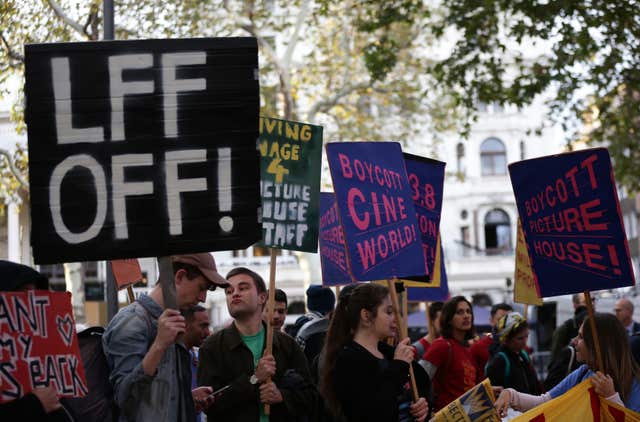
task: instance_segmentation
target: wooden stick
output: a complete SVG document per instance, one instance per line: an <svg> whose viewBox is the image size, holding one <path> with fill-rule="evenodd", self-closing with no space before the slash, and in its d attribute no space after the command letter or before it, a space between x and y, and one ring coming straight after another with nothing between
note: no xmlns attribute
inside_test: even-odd
<svg viewBox="0 0 640 422"><path fill-rule="evenodd" d="M405 289L402 294L402 307L404 326L403 337L409 337L408 330L408 297L406 289Z"/></svg>
<svg viewBox="0 0 640 422"><path fill-rule="evenodd" d="M131 285L129 285L127 286L127 290L129 301L129 303L133 303L135 300L135 296Z"/></svg>
<svg viewBox="0 0 640 422"><path fill-rule="evenodd" d="M265 355L272 355L273 335L273 331L271 327L271 322L273 317L275 298L275 286L276 264L277 257L275 248L271 248L270 259L270 267L269 292L267 305L268 315L266 324L267 326L267 335ZM267 402L264 406L265 415L270 415L270 406ZM271 378L267 378L267 382L271 382Z"/></svg>
<svg viewBox="0 0 640 422"><path fill-rule="evenodd" d="M524 314L523 316L525 320L528 320L528 314L529 304L524 304Z"/></svg>
<svg viewBox="0 0 640 422"><path fill-rule="evenodd" d="M170 256L166 256L164 257L158 257L159 276L159 280L162 289L164 308L178 309L177 302L175 284L173 274L172 262Z"/></svg>
<svg viewBox="0 0 640 422"><path fill-rule="evenodd" d="M594 342L596 355L596 359L598 366L598 370L604 373L604 368L601 350L600 348L599 339L594 316L595 314L591 297L590 293L587 289L584 293L587 306L588 313L592 335Z"/></svg>
<svg viewBox="0 0 640 422"><path fill-rule="evenodd" d="M396 290L395 289L395 281L387 280L387 283L392 303L392 307L394 314L398 331L400 333L405 337L407 337L408 330L403 323L403 319L399 312L399 304ZM411 386L414 402L417 402L419 399L412 363L410 363L409 367Z"/></svg>
<svg viewBox="0 0 640 422"><path fill-rule="evenodd" d="M340 293L340 286L335 286L335 290L336 302L339 297Z"/></svg>

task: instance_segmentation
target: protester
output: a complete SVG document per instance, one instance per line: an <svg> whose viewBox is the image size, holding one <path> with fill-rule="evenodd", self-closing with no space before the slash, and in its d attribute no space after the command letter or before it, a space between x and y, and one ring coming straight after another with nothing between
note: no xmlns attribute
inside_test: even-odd
<svg viewBox="0 0 640 422"><path fill-rule="evenodd" d="M580 362L577 361L575 347L572 340L572 342L562 349L559 355L553 360L551 360L548 366L548 372L547 377L544 382L544 387L546 391L549 391L580 366ZM575 323L579 326L582 324L587 315L586 311L578 313L575 318Z"/></svg>
<svg viewBox="0 0 640 422"><path fill-rule="evenodd" d="M314 313L313 317L300 327L296 337L296 340L305 354L310 367L313 365L314 360L320 353L324 345L325 338L328 330L335 304L335 296L330 288L315 285L311 285L307 290L307 307Z"/></svg>
<svg viewBox="0 0 640 422"><path fill-rule="evenodd" d="M440 322L442 310L444 303L440 301L429 303L428 310L429 319L428 322L428 334L412 344L415 350L415 355L417 360L423 359L434 340L441 336L441 329Z"/></svg>
<svg viewBox="0 0 640 422"><path fill-rule="evenodd" d="M292 326L286 332L296 339L301 328L310 321L324 318L331 312L332 312L335 306L335 295L331 289L320 285L310 285L306 292L308 313L298 318Z"/></svg>
<svg viewBox="0 0 640 422"><path fill-rule="evenodd" d="M584 363L550 391L541 395L531 395L517 392L510 388L504 389L494 404L499 415L505 416L509 407L521 411L525 411L560 396L584 380L591 378L596 393L606 399L610 401L626 407L636 412L640 412L640 369L631 356L628 339L624 328L614 315L598 313L594 317L604 367L602 372L594 372L597 367L597 361L595 349L595 343L589 323L589 317L581 324L575 344L578 360Z"/></svg>
<svg viewBox="0 0 640 422"><path fill-rule="evenodd" d="M622 298L617 301L614 306L614 312L618 320L621 322L627 333L630 336L636 333L640 333L640 323L633 320L634 306L630 300L626 298Z"/></svg>
<svg viewBox="0 0 640 422"><path fill-rule="evenodd" d="M271 321L271 328L276 331L281 331L286 319L288 302L286 293L280 289L275 289L274 294L274 304L273 313ZM268 310L265 305L263 312L263 320L267 321L268 315ZM268 297L268 291L267 294Z"/></svg>
<svg viewBox="0 0 640 422"><path fill-rule="evenodd" d="M265 350L266 327L262 319L263 310L267 297L266 285L260 275L246 268L239 267L231 270L227 275L229 286L225 291L228 310L234 321L227 327L208 338L200 349L200 363L198 371L198 382L202 385L211 385L216 391L225 388L205 412L209 421L241 422L290 421L307 416L313 409L316 393L311 381L305 357L293 338L279 331L273 331L273 354L267 354ZM270 418L264 413L264 404L270 404Z"/></svg>
<svg viewBox="0 0 640 422"><path fill-rule="evenodd" d="M409 377L409 366L412 362L414 353L407 337L394 348L381 341L395 335L396 327L388 289L380 284L359 284L347 295L342 295L331 321L323 357L320 390L326 405L337 419L344 418L349 422L368 421L394 421L405 420L410 415L418 422L424 421L429 412L428 402L429 388L428 378L417 364L414 368L420 399L412 404Z"/></svg>
<svg viewBox="0 0 640 422"><path fill-rule="evenodd" d="M585 295L582 293L572 295L572 301L574 309L574 313L573 317L566 320L554 331L552 338L551 354L550 361L553 362L557 360L563 348L570 344L572 339L576 337L580 326L578 322L579 319L584 319L585 315L582 315L587 312Z"/></svg>
<svg viewBox="0 0 640 422"><path fill-rule="evenodd" d="M435 411L439 410L471 388L479 381L478 370L470 352L469 341L474 337L473 316L473 311L471 303L461 295L452 298L444 304L441 319L441 337L435 340L429 349L424 359L419 363L424 367L432 381L435 395Z"/></svg>
<svg viewBox="0 0 640 422"><path fill-rule="evenodd" d="M471 353L478 369L479 373L479 378L484 378L486 364L500 346L500 341L495 334L498 321L505 315L513 311L512 306L506 303L499 303L492 306L490 312L490 324L492 332L486 333L477 341L471 346Z"/></svg>
<svg viewBox="0 0 640 422"><path fill-rule="evenodd" d="M57 396L55 388L51 386L34 388L31 392L16 400L0 404L0 420L5 421L23 420L28 421L72 421L71 417L61 404ZM36 289L41 290L49 290L49 282L46 276L27 266L9 261L0 260L0 292L23 291Z"/></svg>
<svg viewBox="0 0 640 422"><path fill-rule="evenodd" d="M165 308L161 286L159 282L148 295L143 295L136 301L119 311L109 324L103 336L104 351L111 372L110 380L114 388L116 402L121 410L120 421L195 421L196 410L211 404L213 398L208 395L212 392L210 387L201 387L192 391L191 384L190 356L183 342L175 340L186 330L185 319L178 310ZM225 287L229 284L217 271L214 259L210 253L173 256L172 260L177 304L181 310L205 301L207 290L214 290L217 286Z"/></svg>
<svg viewBox="0 0 640 422"><path fill-rule="evenodd" d="M206 309L200 305L196 305L182 312L186 322L186 328L184 338L184 344L190 355L192 380L191 385L192 389L197 388L197 369L199 360L198 355L198 349L204 340L211 334L209 326L210 322L208 313ZM196 418L197 422L202 421L201 412L197 412Z"/></svg>
<svg viewBox="0 0 640 422"><path fill-rule="evenodd" d="M529 336L529 324L518 312L513 312L503 316L498 322L496 328L500 346L487 365L486 374L493 386L501 386L505 388L512 388L519 392L530 394L539 394L543 392L530 358L526 350L527 341Z"/></svg>

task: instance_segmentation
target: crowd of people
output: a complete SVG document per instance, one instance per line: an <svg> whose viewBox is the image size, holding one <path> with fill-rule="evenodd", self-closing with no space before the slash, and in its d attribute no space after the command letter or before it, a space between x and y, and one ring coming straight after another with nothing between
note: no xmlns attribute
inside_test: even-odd
<svg viewBox="0 0 640 422"><path fill-rule="evenodd" d="M640 369L633 353L640 326L633 321L633 304L625 298L618 301L611 313L594 313L604 367L597 367L595 339L589 326L584 295L574 295L575 314L554 332L552 358L547 379L537 377L528 345L530 323L507 303L491 307L491 332L478 337L475 332L473 306L464 296L456 296L444 303L435 301L428 306L428 334L411 345L410 338L400 338L388 287L373 283L352 284L341 289L337 301L331 289L312 285L307 292L309 313L298 320L292 332L283 331L288 299L283 291L276 289L271 324L273 339L271 347L267 346L267 288L261 276L248 268L238 267L221 277L211 253L174 256L173 272L178 310L165 308L160 284L118 312L105 329L102 341L114 403L113 421L202 421L204 413L209 421L313 421L324 422L369 421L425 421L487 377L500 392L495 403L497 414L505 416L509 407L522 412L561 395L589 377L598 395L640 413ZM29 420L75 420L51 387L40 387L19 399L0 405L2 420L28 415ZM48 288L46 277L24 265L0 261L1 291ZM208 313L199 303L205 302L207 291L223 288L232 322L212 335Z"/></svg>

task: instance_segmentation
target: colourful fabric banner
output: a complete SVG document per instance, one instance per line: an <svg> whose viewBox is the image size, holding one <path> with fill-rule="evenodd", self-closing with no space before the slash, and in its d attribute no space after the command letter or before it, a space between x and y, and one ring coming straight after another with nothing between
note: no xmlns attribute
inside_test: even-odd
<svg viewBox="0 0 640 422"><path fill-rule="evenodd" d="M142 274L138 259L124 259L122 260L115 260L111 261L112 270L119 290L131 284L138 282L142 279Z"/></svg>
<svg viewBox="0 0 640 422"><path fill-rule="evenodd" d="M592 386L591 380L587 379L564 394L554 399L534 408L511 420L513 422L535 422L558 421L603 422L640 422L640 414L610 402L596 394Z"/></svg>
<svg viewBox="0 0 640 422"><path fill-rule="evenodd" d="M602 147L517 162L509 165L511 179L534 276L541 297L624 287L634 285L635 281L608 151Z"/></svg>
<svg viewBox="0 0 640 422"><path fill-rule="evenodd" d="M342 285L351 283L352 278L349 272L343 231L341 226L334 193L321 192L320 197L319 245L322 274L322 284L325 286L331 286Z"/></svg>
<svg viewBox="0 0 640 422"><path fill-rule="evenodd" d="M259 149L261 157L261 176L262 218L263 238L261 244L268 247L316 253L318 245L318 232L319 204L323 127L291 121L260 117L259 134Z"/></svg>
<svg viewBox="0 0 640 422"><path fill-rule="evenodd" d="M358 281L366 281L407 276L426 275L426 269L417 219L400 144L391 142L339 142L327 144L326 149L333 182L340 219L344 232L349 266L354 279Z"/></svg>
<svg viewBox="0 0 640 422"><path fill-rule="evenodd" d="M67 292L31 291L24 292L6 292L0 293L0 387L0 403L8 402L21 397L38 387L52 386L56 389L59 397L80 397L86 395L88 390L79 350L71 304L71 294Z"/></svg>
<svg viewBox="0 0 640 422"><path fill-rule="evenodd" d="M412 198L420 231L427 274L414 277L405 277L405 279L430 283L433 279L436 257L438 250L437 246L442 205L444 177L446 163L410 154L403 153L409 182L411 186Z"/></svg>
<svg viewBox="0 0 640 422"><path fill-rule="evenodd" d="M450 296L448 288L448 284L444 258L440 235L438 235L436 257L433 274L433 278L431 283L421 283L416 287L415 282L408 282L404 279L407 290L407 298L409 302L446 301Z"/></svg>
<svg viewBox="0 0 640 422"><path fill-rule="evenodd" d="M471 422L475 421L490 422L501 422L494 407L495 398L491 386L489 379L487 378L457 399L439 411L431 420L431 422Z"/></svg>
<svg viewBox="0 0 640 422"><path fill-rule="evenodd" d="M518 221L517 231L518 229L516 252L515 276L514 287L514 301L518 303L540 306L544 303L538 294L538 289L532 271L528 252L523 233L520 218Z"/></svg>

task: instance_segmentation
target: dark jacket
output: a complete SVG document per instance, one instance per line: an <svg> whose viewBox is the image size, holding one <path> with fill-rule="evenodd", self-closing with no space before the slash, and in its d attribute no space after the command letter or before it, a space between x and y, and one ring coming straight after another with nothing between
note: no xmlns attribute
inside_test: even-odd
<svg viewBox="0 0 640 422"><path fill-rule="evenodd" d="M209 337L203 344L199 351L198 385L211 386L215 391L225 386L230 385L216 400L214 404L205 412L210 421L240 422L257 422L259 418L259 406L264 405L259 402L259 385L253 385L248 381L255 371L252 353L244 343L234 323ZM273 378L283 397L283 402L272 406L270 422L304 420L304 416L310 413L315 403L316 391L311 381L306 359L293 338L283 333L275 331L273 339L273 355L276 361L276 373Z"/></svg>
<svg viewBox="0 0 640 422"><path fill-rule="evenodd" d="M548 391L552 389L572 372L580 366L580 363L577 361L575 348L571 344L562 349L559 357L549 365L547 377L544 382L544 388Z"/></svg>
<svg viewBox="0 0 640 422"><path fill-rule="evenodd" d="M522 351L517 354L504 345L501 345L497 352L490 360L487 366L486 375L490 380L493 386L502 386L505 388L512 388L519 392L528 394L537 395L542 394L542 389L534 368L526 352ZM505 355L508 359L509 363L504 359Z"/></svg>
<svg viewBox="0 0 640 422"><path fill-rule="evenodd" d="M5 421L36 421L63 422L74 421L66 410L62 408L48 414L45 411L39 399L33 393L29 393L19 399L11 401L6 403L0 404L0 420Z"/></svg>
<svg viewBox="0 0 640 422"><path fill-rule="evenodd" d="M409 366L406 362L393 359L395 349L387 344L382 342L378 344L378 350L384 355L385 359L378 359L357 343L352 341L339 352L336 363L334 386L337 398L340 403L345 419L350 422L368 421L393 422L399 420L399 405L405 400L411 400L411 396L405 396L409 379ZM420 366L415 363L414 370L420 398L425 396L431 407L431 386L428 376Z"/></svg>
<svg viewBox="0 0 640 422"><path fill-rule="evenodd" d="M570 344L572 339L577 336L579 328L587 314L586 307L580 306L574 312L574 316L571 318L563 322L554 332L552 338L552 342L550 362L552 362L559 358L563 348Z"/></svg>

